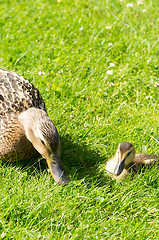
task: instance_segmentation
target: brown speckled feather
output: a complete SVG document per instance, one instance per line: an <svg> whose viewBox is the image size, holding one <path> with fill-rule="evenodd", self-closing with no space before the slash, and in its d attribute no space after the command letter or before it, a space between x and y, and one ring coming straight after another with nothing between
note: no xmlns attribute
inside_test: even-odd
<svg viewBox="0 0 159 240"><path fill-rule="evenodd" d="M46 111L45 103L44 103L40 94L38 90L28 81L24 78L15 73L8 71L9 70L0 69L0 158L13 161L33 156L38 153L37 152L32 145L27 139L25 135L24 130L18 120L18 115L22 112L26 110L31 107L40 108Z"/></svg>
<svg viewBox="0 0 159 240"><path fill-rule="evenodd" d="M7 70L0 69L0 116L5 116L5 118L9 112L13 115L17 114L17 112L22 112L31 107L41 108L42 109L46 110L45 103L44 103L40 94L38 90L28 81L22 77L15 73L13 73Z"/></svg>

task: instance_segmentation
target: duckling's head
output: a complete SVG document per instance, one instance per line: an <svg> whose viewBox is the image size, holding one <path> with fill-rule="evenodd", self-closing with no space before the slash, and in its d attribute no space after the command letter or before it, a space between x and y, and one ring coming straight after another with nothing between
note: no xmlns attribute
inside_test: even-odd
<svg viewBox="0 0 159 240"><path fill-rule="evenodd" d="M23 126L24 128L25 134L28 140L32 143L34 147L46 160L52 175L54 179L58 184L62 184L68 182L69 180L66 176L61 163L60 158L60 140L58 132L54 124L45 111L43 110L32 107L25 111L21 113L18 117L18 119Z"/></svg>
<svg viewBox="0 0 159 240"><path fill-rule="evenodd" d="M125 143L120 143L116 152L117 164L117 165L114 172L117 176L121 174L124 168L127 169L134 160L135 156L135 150L132 144L127 142L123 142Z"/></svg>

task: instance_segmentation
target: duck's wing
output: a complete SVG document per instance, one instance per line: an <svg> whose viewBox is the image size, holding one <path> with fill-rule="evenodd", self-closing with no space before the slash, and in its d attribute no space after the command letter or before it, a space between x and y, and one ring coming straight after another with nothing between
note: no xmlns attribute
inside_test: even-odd
<svg viewBox="0 0 159 240"><path fill-rule="evenodd" d="M42 109L46 111L46 107L44 102L38 90L27 80L21 76L15 73L8 71L9 70L0 69L0 117L2 117L6 115L7 114L14 114L14 113L18 114L18 112L22 112L31 107L41 108Z"/></svg>

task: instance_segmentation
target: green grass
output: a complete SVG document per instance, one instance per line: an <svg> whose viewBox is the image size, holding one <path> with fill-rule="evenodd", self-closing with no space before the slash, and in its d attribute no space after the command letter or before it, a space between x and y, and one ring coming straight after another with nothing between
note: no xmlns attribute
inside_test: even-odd
<svg viewBox="0 0 159 240"><path fill-rule="evenodd" d="M118 183L108 177L104 170L104 164L115 152L119 142L129 141L134 144L137 152L141 152L146 147L148 153L159 154L159 129L158 125L159 115L159 88L158 67L159 43L158 32L159 20L158 15L159 9L158 0L143 0L141 5L137 1L101 0L79 0L56 1L34 0L0 0L0 67L19 73L33 83L40 91L46 103L49 115L54 121L61 136L62 150L62 162L72 181L66 186L57 186L48 172L44 160L29 161L29 163L0 164L0 239L67 239L71 240L88 239L119 239L123 240L138 239L159 239L159 192L158 169L154 167L133 179L127 178L123 183ZM134 7L128 7L127 3L132 3ZM46 74L39 75L40 71ZM111 62L115 66L110 66Z"/></svg>

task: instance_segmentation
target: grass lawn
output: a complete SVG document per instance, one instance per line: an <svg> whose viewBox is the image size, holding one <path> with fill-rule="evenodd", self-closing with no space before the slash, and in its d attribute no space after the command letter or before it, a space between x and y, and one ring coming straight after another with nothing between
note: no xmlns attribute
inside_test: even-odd
<svg viewBox="0 0 159 240"><path fill-rule="evenodd" d="M82 240L87 239L119 239L123 240L140 239L159 239L159 169L154 167L132 179L128 177L124 182L119 183L108 177L104 169L105 162L115 153L118 143L128 141L134 144L137 153L146 149L147 153L159 154L159 59L159 7L158 0L129 1L125 0L34 0L0 0L0 67L19 73L33 83L40 91L46 103L49 115L56 125L61 137L62 153L62 161L65 169L72 181L65 187L56 185L47 169L45 161L40 159L31 160L27 163L5 164L1 162L0 167L0 239L32 239L56 239Z"/></svg>

